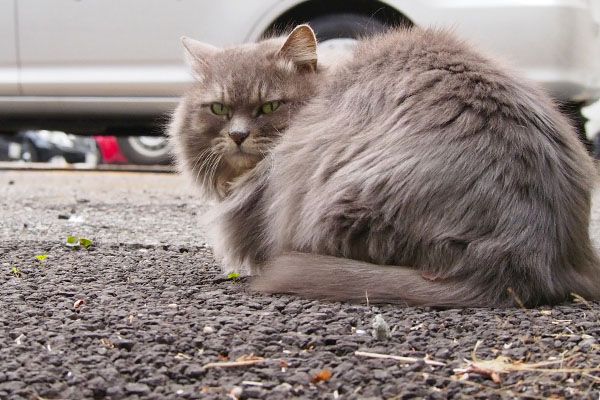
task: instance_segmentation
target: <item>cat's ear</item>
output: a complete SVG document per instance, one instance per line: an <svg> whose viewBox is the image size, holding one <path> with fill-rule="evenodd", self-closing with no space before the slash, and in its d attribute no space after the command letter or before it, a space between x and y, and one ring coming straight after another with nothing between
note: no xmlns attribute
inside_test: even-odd
<svg viewBox="0 0 600 400"><path fill-rule="evenodd" d="M279 55L290 60L298 67L303 70L316 71L317 63L317 41L313 30L307 25L299 25L290 33L281 49L279 51Z"/></svg>
<svg viewBox="0 0 600 400"><path fill-rule="evenodd" d="M183 36L180 39L185 50L184 53L186 63L191 67L194 77L198 80L202 80L206 73L209 59L221 50L220 49L212 45L205 43Z"/></svg>

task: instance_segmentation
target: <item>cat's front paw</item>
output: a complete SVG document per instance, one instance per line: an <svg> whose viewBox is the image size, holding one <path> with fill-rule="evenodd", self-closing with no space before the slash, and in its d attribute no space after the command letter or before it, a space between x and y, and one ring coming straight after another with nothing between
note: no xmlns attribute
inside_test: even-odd
<svg viewBox="0 0 600 400"><path fill-rule="evenodd" d="M257 275L258 273L258 267L255 262L247 258L243 259L229 255L225 255L219 260L222 272L227 275L234 273L240 274L240 276Z"/></svg>

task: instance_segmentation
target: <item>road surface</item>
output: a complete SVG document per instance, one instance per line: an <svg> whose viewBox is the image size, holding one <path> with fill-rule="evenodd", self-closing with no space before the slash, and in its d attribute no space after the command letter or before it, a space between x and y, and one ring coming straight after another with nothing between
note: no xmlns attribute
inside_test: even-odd
<svg viewBox="0 0 600 400"><path fill-rule="evenodd" d="M551 308L495 310L483 309L445 310L314 302L286 296L266 296L250 292L246 279L228 279L220 274L206 239L206 223L201 220L207 209L179 175L161 173L2 171L0 175L0 367L0 399L162 399L166 398L203 399L258 398L262 399L503 398L599 399L600 393L600 303L579 302ZM380 314L391 330L388 338L373 336L373 319ZM65 245L69 235L91 240L93 245L78 250ZM600 207L594 207L592 230L599 239Z"/></svg>

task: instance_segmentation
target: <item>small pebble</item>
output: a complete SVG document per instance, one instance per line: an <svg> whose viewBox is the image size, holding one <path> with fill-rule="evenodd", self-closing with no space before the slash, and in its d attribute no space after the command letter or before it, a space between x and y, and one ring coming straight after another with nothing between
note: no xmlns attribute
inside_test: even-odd
<svg viewBox="0 0 600 400"><path fill-rule="evenodd" d="M205 326L203 329L203 333L209 334L214 333L215 329L210 326Z"/></svg>
<svg viewBox="0 0 600 400"><path fill-rule="evenodd" d="M387 340L391 338L391 334L389 326L381 314L377 314L374 319L372 326L373 326L373 337L379 340Z"/></svg>
<svg viewBox="0 0 600 400"><path fill-rule="evenodd" d="M440 348L435 354L435 358L448 359L451 354L450 350L446 348Z"/></svg>
<svg viewBox="0 0 600 400"><path fill-rule="evenodd" d="M242 388L238 386L234 386L229 393L230 396L236 399L240 399L242 396L243 390Z"/></svg>
<svg viewBox="0 0 600 400"><path fill-rule="evenodd" d="M286 382L284 382L274 387L273 390L275 392L289 392L293 387L292 385Z"/></svg>

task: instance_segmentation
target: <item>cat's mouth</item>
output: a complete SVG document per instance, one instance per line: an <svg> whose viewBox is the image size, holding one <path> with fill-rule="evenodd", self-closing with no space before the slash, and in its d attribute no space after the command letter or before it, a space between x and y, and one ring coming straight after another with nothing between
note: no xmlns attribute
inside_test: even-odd
<svg viewBox="0 0 600 400"><path fill-rule="evenodd" d="M230 147L227 153L227 156L234 157L246 157L255 158L260 157L258 153L247 146L241 145L236 145L238 146L234 146Z"/></svg>
<svg viewBox="0 0 600 400"><path fill-rule="evenodd" d="M227 154L225 158L230 165L236 169L248 169L254 167L260 159L259 155L251 153L246 149L242 149L240 146L236 149L231 151Z"/></svg>
<svg viewBox="0 0 600 400"><path fill-rule="evenodd" d="M251 153L248 153L246 149L241 146L236 146L236 147L232 152L232 154L237 156L244 155L248 155Z"/></svg>

